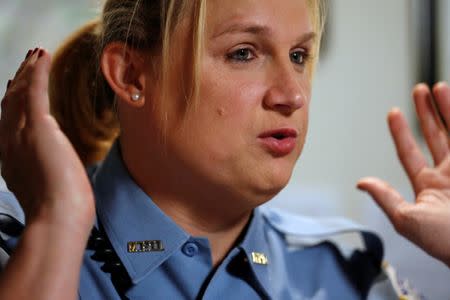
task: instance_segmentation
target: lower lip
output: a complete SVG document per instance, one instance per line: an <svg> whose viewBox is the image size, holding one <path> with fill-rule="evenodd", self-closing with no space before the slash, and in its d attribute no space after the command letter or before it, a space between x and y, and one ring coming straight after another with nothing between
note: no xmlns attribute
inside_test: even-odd
<svg viewBox="0 0 450 300"><path fill-rule="evenodd" d="M277 156L284 156L290 154L295 149L296 145L296 138L293 137L289 137L279 140L273 137L268 137L266 138L260 138L260 139L262 143L271 154Z"/></svg>

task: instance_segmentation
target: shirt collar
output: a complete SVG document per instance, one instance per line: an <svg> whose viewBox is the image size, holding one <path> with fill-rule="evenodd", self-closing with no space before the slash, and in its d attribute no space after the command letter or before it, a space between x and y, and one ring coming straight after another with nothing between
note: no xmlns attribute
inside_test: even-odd
<svg viewBox="0 0 450 300"><path fill-rule="evenodd" d="M132 179L123 162L118 141L116 142L103 163L96 172L92 180L95 193L98 217L112 245L127 271L133 283L137 284L181 247L189 238L188 234L184 231L159 209L151 199ZM128 242L161 241L165 250L157 252L128 253Z"/></svg>

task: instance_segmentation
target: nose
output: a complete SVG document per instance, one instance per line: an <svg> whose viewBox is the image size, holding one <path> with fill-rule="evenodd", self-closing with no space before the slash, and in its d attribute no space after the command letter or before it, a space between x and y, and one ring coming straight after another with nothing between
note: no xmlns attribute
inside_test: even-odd
<svg viewBox="0 0 450 300"><path fill-rule="evenodd" d="M305 75L300 73L293 68L292 64L288 64L287 66L279 66L277 71L271 70L272 75L268 86L269 86L264 97L264 106L269 109L280 112L285 115L289 115L302 108L307 100L306 91L309 80L305 78Z"/></svg>

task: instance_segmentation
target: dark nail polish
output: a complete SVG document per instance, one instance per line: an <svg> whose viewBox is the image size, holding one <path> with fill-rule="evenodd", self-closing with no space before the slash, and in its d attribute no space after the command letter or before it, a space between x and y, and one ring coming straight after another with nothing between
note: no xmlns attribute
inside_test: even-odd
<svg viewBox="0 0 450 300"><path fill-rule="evenodd" d="M8 80L7 85L7 90L9 88L12 82L12 80Z"/></svg>
<svg viewBox="0 0 450 300"><path fill-rule="evenodd" d="M44 54L44 52L41 48L38 52L38 58L42 57Z"/></svg>
<svg viewBox="0 0 450 300"><path fill-rule="evenodd" d="M33 56L39 49L40 48L35 48L32 53Z"/></svg>
<svg viewBox="0 0 450 300"><path fill-rule="evenodd" d="M32 50L29 50L26 55L25 59L28 59L31 55L32 54Z"/></svg>

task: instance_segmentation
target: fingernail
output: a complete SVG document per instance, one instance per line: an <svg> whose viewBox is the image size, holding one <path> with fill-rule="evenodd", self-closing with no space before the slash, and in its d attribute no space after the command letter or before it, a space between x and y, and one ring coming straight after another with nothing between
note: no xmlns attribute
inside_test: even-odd
<svg viewBox="0 0 450 300"><path fill-rule="evenodd" d="M447 84L448 83L444 81L440 81L436 83L435 86L436 87L442 86L446 86Z"/></svg>
<svg viewBox="0 0 450 300"><path fill-rule="evenodd" d="M27 53L25 59L28 59L32 53L32 52L31 48Z"/></svg>
<svg viewBox="0 0 450 300"><path fill-rule="evenodd" d="M12 82L12 80L8 80L7 85L7 90L9 88Z"/></svg>
<svg viewBox="0 0 450 300"><path fill-rule="evenodd" d="M38 58L42 57L44 54L44 52L41 48L38 52Z"/></svg>
<svg viewBox="0 0 450 300"><path fill-rule="evenodd" d="M40 48L35 48L32 53L33 56L39 49Z"/></svg>

